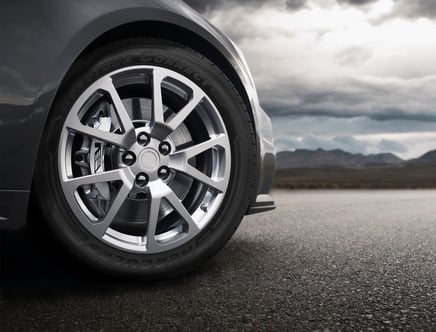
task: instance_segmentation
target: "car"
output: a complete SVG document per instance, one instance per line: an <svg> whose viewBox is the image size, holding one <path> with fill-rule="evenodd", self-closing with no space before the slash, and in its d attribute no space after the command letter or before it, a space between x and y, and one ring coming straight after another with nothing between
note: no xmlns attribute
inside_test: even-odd
<svg viewBox="0 0 436 332"><path fill-rule="evenodd" d="M242 53L233 42L182 1L166 0L89 0L28 2L4 2L0 12L2 49L0 61L0 229L19 229L25 226L29 217L37 215L57 241L83 262L106 273L152 280L172 278L191 272L221 249L233 235L244 216L274 209L274 201L270 193L274 175L275 156L271 122L260 105L253 80Z"/></svg>

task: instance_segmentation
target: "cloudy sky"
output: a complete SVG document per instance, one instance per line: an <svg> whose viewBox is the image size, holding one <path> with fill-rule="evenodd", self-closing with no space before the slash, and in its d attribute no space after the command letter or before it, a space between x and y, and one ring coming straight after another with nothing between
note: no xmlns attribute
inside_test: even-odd
<svg viewBox="0 0 436 332"><path fill-rule="evenodd" d="M263 106L271 117L274 125L278 150L292 150L297 148L324 149L340 148L355 153L368 153L392 152L403 158L414 158L436 147L436 0L247 0L243 1L221 0L190 0L187 1L235 41L243 51L251 68Z"/></svg>

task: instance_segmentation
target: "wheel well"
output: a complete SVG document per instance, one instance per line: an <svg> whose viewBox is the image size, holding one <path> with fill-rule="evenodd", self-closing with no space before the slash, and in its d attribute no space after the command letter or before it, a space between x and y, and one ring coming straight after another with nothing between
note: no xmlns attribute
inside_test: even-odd
<svg viewBox="0 0 436 332"><path fill-rule="evenodd" d="M250 117L253 117L251 105L245 89L236 71L223 54L213 45L204 38L193 32L184 28L173 24L154 21L142 21L125 24L108 31L95 40L80 54L79 58L91 51L104 45L119 40L137 37L152 37L165 39L182 44L204 55L214 63L225 73L235 86L243 100L246 106L250 111Z"/></svg>

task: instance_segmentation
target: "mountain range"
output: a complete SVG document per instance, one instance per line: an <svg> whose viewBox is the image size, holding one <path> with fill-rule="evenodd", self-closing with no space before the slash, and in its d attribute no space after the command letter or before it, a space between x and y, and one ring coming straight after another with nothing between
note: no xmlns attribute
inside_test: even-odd
<svg viewBox="0 0 436 332"><path fill-rule="evenodd" d="M428 152L422 156L418 158L410 160L404 160L391 153L387 153L368 155L350 153L339 149L333 150L326 150L320 149L316 150L296 149L298 150L279 152L277 155L277 170L301 168L333 168L364 169L369 168L394 167L420 165L436 165L436 150Z"/></svg>

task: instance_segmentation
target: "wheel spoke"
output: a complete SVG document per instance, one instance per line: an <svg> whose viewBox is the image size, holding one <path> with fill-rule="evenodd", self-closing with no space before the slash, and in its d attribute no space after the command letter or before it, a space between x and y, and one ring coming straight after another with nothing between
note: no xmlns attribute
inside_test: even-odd
<svg viewBox="0 0 436 332"><path fill-rule="evenodd" d="M78 121L70 122L66 127L71 131L85 135L107 143L121 147L127 149L129 148L131 144L130 140L126 140L126 135L120 135L109 132L86 126L82 124Z"/></svg>
<svg viewBox="0 0 436 332"><path fill-rule="evenodd" d="M168 193L166 197L165 198L170 204L187 223L188 223L190 236L199 232L199 230L198 225L197 225L192 217L183 204L174 192L168 186Z"/></svg>
<svg viewBox="0 0 436 332"><path fill-rule="evenodd" d="M154 197L152 196L151 198L148 224L147 233L147 251L155 250L157 246L156 239L155 239L158 220L161 202L161 197Z"/></svg>
<svg viewBox="0 0 436 332"><path fill-rule="evenodd" d="M101 88L109 94L112 100L115 111L117 114L118 119L123 129L126 136L133 135L134 140L134 127L131 119L113 83L112 79L109 77L102 81Z"/></svg>
<svg viewBox="0 0 436 332"><path fill-rule="evenodd" d="M172 131L175 131L186 119L194 110L198 105L205 97L205 94L200 90L198 89L194 90L194 91L192 99L176 114L174 118L169 121L168 126L169 127L170 127Z"/></svg>
<svg viewBox="0 0 436 332"><path fill-rule="evenodd" d="M125 172L123 168L115 170L84 176L71 179L64 180L64 183L69 190L73 194L81 186L91 184L101 183L125 180Z"/></svg>
<svg viewBox="0 0 436 332"><path fill-rule="evenodd" d="M135 142L136 138L133 124L116 89L113 84L112 80L109 76L95 83L95 89L108 93L111 99L118 119L124 131L124 134L116 134L112 132L102 130L82 124L79 118L79 111L73 112L67 120L66 123L66 128L71 131L85 135L101 141L127 149ZM91 89L93 92L87 92L80 98L85 101L92 96L95 90Z"/></svg>
<svg viewBox="0 0 436 332"><path fill-rule="evenodd" d="M164 124L164 113L162 96L161 87L162 82L165 77L162 71L155 69L153 71L153 90L152 113L152 125L160 124Z"/></svg>
<svg viewBox="0 0 436 332"><path fill-rule="evenodd" d="M225 190L226 184L223 179L217 180L213 179L194 167L188 164L186 164L182 167L178 167L180 166L176 165L172 168L187 175L216 190L222 194Z"/></svg>
<svg viewBox="0 0 436 332"><path fill-rule="evenodd" d="M184 157L185 161L187 161L192 158L216 146L220 146L225 147L227 142L226 136L222 134L222 135L213 136L208 140L188 148L178 151L171 155L172 158L179 159L181 155Z"/></svg>
<svg viewBox="0 0 436 332"><path fill-rule="evenodd" d="M127 198L132 188L132 187L126 184L123 184L116 197L111 207L106 215L102 221L96 224L90 224L89 229L95 236L99 237L103 237L110 226Z"/></svg>
<svg viewBox="0 0 436 332"><path fill-rule="evenodd" d="M163 198L175 209L182 219L188 223L190 236L199 232L198 226L190 214L186 209L183 204L171 188L161 180L151 183L150 188L151 199L150 216L152 223L157 222L157 216L159 212L160 203ZM150 236L153 236L152 243L154 238L156 229L154 227L154 234L153 229L154 225L149 226L147 237L148 242Z"/></svg>

